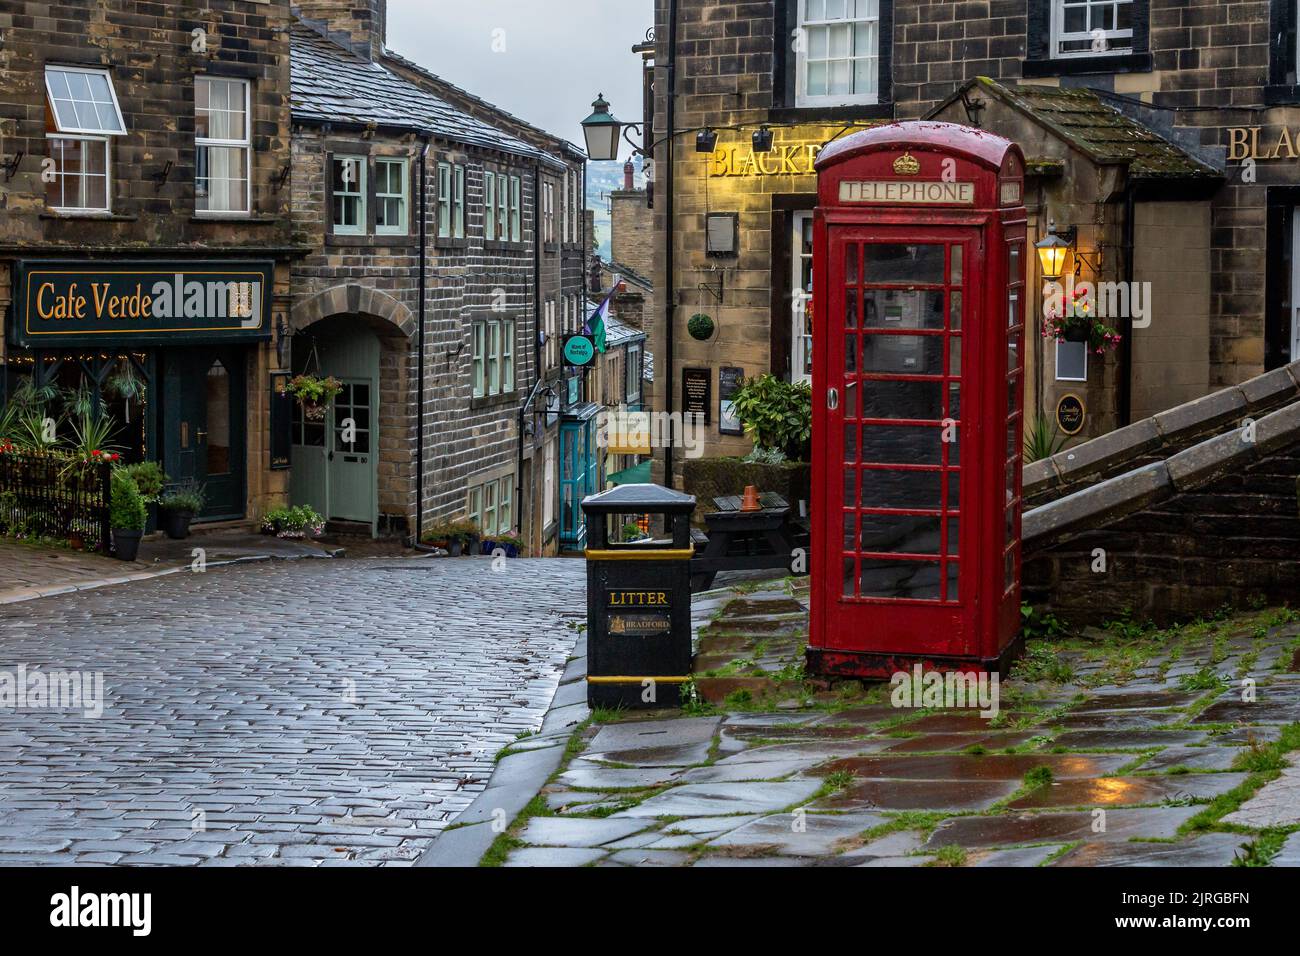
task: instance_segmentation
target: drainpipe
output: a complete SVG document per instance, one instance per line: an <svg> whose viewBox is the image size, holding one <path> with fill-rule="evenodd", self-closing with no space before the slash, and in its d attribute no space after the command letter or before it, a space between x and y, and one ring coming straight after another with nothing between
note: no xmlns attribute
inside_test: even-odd
<svg viewBox="0 0 1300 956"><path fill-rule="evenodd" d="M524 461L526 415L536 398L543 376L540 331L543 327L541 295L541 275L542 259L538 210L541 196L541 162L534 163L533 285L534 336L532 336L534 357L534 384L529 395L521 405L518 414L518 447L516 477L517 486L516 493L515 518L516 530L522 538L523 500L523 482L522 478ZM561 272L563 268L563 255L561 251ZM546 488L543 477L542 488ZM538 541L538 552L542 542Z"/></svg>
<svg viewBox="0 0 1300 956"><path fill-rule="evenodd" d="M426 342L425 333L427 276L427 156L430 146L429 137L422 137L423 145L420 152L418 174L420 186L419 209L419 246L417 396L416 408L417 418L417 449L415 545L421 544L423 525L424 457L424 409L426 362L425 350Z"/></svg>
<svg viewBox="0 0 1300 956"><path fill-rule="evenodd" d="M675 404L674 302L675 298L674 280L675 154L675 92L677 29L679 0L668 0L668 24L666 78L666 144L667 154L665 192L665 215L666 219L664 312L665 318L665 363L666 373L665 410L669 424L669 440L666 445L664 457L666 487L673 487L674 456L673 447L676 437L671 418Z"/></svg>

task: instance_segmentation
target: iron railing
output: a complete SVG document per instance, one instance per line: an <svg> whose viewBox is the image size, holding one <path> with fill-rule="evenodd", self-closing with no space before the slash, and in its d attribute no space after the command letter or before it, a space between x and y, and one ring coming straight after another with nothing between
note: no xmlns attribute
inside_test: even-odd
<svg viewBox="0 0 1300 956"><path fill-rule="evenodd" d="M86 463L74 457L56 453L2 451L0 455L0 535L51 538L70 541L80 540L85 548L109 554L111 549L110 516L111 488L111 465L106 463Z"/></svg>

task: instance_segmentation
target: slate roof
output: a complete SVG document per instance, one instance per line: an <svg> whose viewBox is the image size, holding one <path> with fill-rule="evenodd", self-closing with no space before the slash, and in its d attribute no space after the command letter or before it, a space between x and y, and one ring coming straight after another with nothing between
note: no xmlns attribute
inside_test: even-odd
<svg viewBox="0 0 1300 956"><path fill-rule="evenodd" d="M457 109L377 63L373 63L341 47L300 21L291 27L291 105L293 118L300 121L381 126L415 131L460 144L500 151L563 168L563 164L547 153Z"/></svg>
<svg viewBox="0 0 1300 956"><path fill-rule="evenodd" d="M966 85L963 91L974 88L998 98L1042 125L1099 164L1127 164L1131 177L1144 180L1202 180L1223 178L1219 171L1172 143L1150 128L1104 102L1095 92L1085 89L1002 83L980 76Z"/></svg>
<svg viewBox="0 0 1300 956"><path fill-rule="evenodd" d="M553 141L570 154L572 158L585 162L587 158L584 150L580 147L562 137L536 126L502 108L488 102L421 65L391 50L384 49L384 58L434 82L454 91L459 95L492 111L510 122L534 132Z"/></svg>

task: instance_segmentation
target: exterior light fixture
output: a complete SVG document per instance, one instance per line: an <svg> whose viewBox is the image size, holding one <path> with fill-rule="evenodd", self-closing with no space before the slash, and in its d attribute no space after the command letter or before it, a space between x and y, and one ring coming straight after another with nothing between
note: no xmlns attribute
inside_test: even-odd
<svg viewBox="0 0 1300 956"><path fill-rule="evenodd" d="M619 140L622 123L610 113L610 105L600 93L593 105L593 113L581 123L583 130L589 158L593 161L608 161L617 159L619 148Z"/></svg>
<svg viewBox="0 0 1300 956"><path fill-rule="evenodd" d="M1071 244L1058 235L1054 219L1049 221L1047 236L1035 244L1040 261L1043 278L1049 282L1057 282L1066 271L1066 263L1071 250Z"/></svg>
<svg viewBox="0 0 1300 956"><path fill-rule="evenodd" d="M699 153L706 153L711 154L715 151L718 138L717 132L710 129L705 129L697 132L695 150Z"/></svg>
<svg viewBox="0 0 1300 956"><path fill-rule="evenodd" d="M752 141L754 153L764 153L771 152L773 148L773 132L769 127L763 126L753 134Z"/></svg>

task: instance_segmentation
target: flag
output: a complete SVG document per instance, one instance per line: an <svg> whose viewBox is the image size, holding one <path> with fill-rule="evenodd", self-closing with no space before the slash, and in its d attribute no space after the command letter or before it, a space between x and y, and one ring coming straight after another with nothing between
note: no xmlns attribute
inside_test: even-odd
<svg viewBox="0 0 1300 956"><path fill-rule="evenodd" d="M614 275L611 289L597 310L588 318L582 330L584 335L592 336L597 350L602 354L606 352L607 339L606 334L605 321L608 316L613 296L622 283L622 275Z"/></svg>

